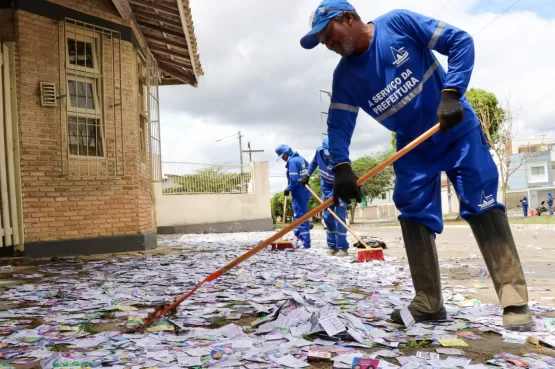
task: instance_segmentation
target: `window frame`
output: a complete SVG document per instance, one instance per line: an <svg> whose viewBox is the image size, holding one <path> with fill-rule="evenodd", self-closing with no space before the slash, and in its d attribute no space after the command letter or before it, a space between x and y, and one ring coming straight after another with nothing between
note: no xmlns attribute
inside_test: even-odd
<svg viewBox="0 0 555 369"><path fill-rule="evenodd" d="M102 59L98 56L102 47L99 33L79 26L71 25L66 25L63 36L65 43L65 55L66 59L65 66L66 108L66 128L67 150L68 157L79 159L99 160L107 158L107 151L105 135L105 125L102 101L103 85L100 76L101 67L98 62ZM84 154L77 154L71 153L70 140L70 124L81 124L70 122L70 118L83 119L94 119L98 120L99 134L96 138L96 147L101 147L101 155L89 155L89 146ZM92 94L94 109L82 108L72 105L69 86L70 81L88 83L92 85ZM69 44L70 40L81 41L79 42L90 43L93 67L91 68L70 63ZM79 96L77 93L76 97L78 101Z"/></svg>
<svg viewBox="0 0 555 369"><path fill-rule="evenodd" d="M66 26L64 38L65 38L66 70L74 70L83 73L98 75L100 74L100 70L98 61L101 59L98 57L100 41L100 35L96 32L77 26ZM68 43L69 39L86 43L93 38L94 42L91 42L92 56L93 68L90 68L71 63L70 59Z"/></svg>

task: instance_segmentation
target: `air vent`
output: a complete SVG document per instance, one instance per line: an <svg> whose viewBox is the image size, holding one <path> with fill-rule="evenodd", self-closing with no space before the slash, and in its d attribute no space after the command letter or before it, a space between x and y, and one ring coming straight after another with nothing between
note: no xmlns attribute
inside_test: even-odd
<svg viewBox="0 0 555 369"><path fill-rule="evenodd" d="M57 105L56 98L56 88L54 83L50 82L40 82L41 105L44 106L55 106Z"/></svg>

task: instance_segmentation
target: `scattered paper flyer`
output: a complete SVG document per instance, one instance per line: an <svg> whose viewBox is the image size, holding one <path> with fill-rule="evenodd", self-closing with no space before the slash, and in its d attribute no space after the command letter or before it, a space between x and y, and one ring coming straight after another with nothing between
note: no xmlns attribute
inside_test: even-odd
<svg viewBox="0 0 555 369"><path fill-rule="evenodd" d="M329 336L332 337L338 333L346 331L346 328L344 324L339 320L337 316L329 315L328 316L322 317L318 320L318 322L324 329Z"/></svg>
<svg viewBox="0 0 555 369"><path fill-rule="evenodd" d="M466 342L461 339L449 339L447 340L438 340L438 341L442 346L447 347L467 347L468 345Z"/></svg>

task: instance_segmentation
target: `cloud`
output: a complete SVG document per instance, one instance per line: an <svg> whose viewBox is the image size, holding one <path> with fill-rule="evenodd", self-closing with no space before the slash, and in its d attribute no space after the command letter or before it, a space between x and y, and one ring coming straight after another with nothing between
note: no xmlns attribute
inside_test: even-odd
<svg viewBox="0 0 555 369"><path fill-rule="evenodd" d="M320 112L325 109L328 102L318 91L331 89L332 72L340 57L322 47L308 51L299 47L299 39L307 31L309 16L319 1L286 0L279 2L252 0L223 1L219 0L190 0L201 59L205 73L196 89L188 86L167 86L160 89L163 160L216 163L239 163L238 139L231 137L216 144L216 139L242 131L244 144L249 140L253 148L266 150L261 154L254 154L253 159L269 162L272 175L284 174L283 164L275 161L274 148L281 143L288 143L309 161L327 129L322 122ZM473 33L479 32L475 38L476 60L474 72L469 87L483 88L496 94L500 100L510 99L513 107L519 109L518 120L521 134L530 135L554 130L555 105L551 102L553 94L551 84L555 62L555 19L534 13L534 8L526 9L523 3L485 28L494 18L510 4L500 4L497 11L491 6L484 7L484 1L451 0L431 1L410 0L405 7L432 17L445 5L438 18ZM390 146L390 132L361 111L350 150L352 159ZM401 5L404 1L351 1L366 22ZM272 192L284 189L285 179L271 177Z"/></svg>

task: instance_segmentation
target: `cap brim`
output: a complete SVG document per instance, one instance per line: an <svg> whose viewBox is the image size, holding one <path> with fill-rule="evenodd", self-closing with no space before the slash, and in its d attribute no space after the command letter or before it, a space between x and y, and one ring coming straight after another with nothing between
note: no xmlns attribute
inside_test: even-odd
<svg viewBox="0 0 555 369"><path fill-rule="evenodd" d="M318 38L317 40L316 34L317 34L324 29L329 22L329 18L326 22L323 22L313 27L305 36L301 38L300 43L303 48L308 49L312 49L316 47L319 43Z"/></svg>
<svg viewBox="0 0 555 369"><path fill-rule="evenodd" d="M329 150L325 149L324 148L324 153L327 157L328 156L330 155Z"/></svg>

